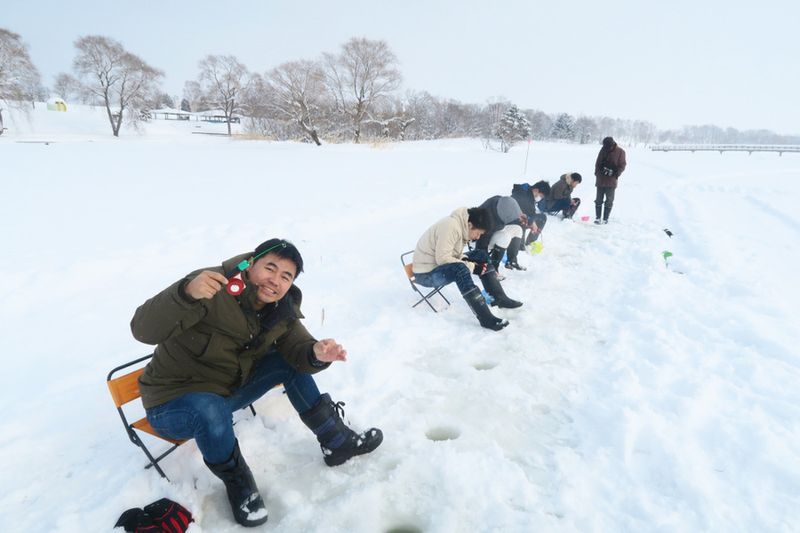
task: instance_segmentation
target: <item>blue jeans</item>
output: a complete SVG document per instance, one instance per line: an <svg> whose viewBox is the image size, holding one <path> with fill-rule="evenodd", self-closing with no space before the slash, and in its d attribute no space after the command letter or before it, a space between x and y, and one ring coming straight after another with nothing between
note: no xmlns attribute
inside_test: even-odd
<svg viewBox="0 0 800 533"><path fill-rule="evenodd" d="M551 205L547 211L548 214L556 214L562 210L565 218L571 218L577 209L580 204L580 199L576 198L572 199L575 203L574 207L571 203L571 200L564 198L557 200Z"/></svg>
<svg viewBox="0 0 800 533"><path fill-rule="evenodd" d="M471 273L468 267L463 263L450 263L438 266L431 271L426 273L414 273L416 283L423 286L433 288L448 284L455 281L462 295L476 287L472 279Z"/></svg>
<svg viewBox="0 0 800 533"><path fill-rule="evenodd" d="M173 439L194 439L206 462L212 464L221 464L229 459L235 446L235 437L233 429L233 412L251 404L276 385L282 383L290 402L298 413L303 413L315 405L321 396L312 375L295 371L276 350L272 350L257 363L248 382L227 397L212 393L200 392L188 393L158 406L146 410L147 419L156 432L165 437Z"/></svg>

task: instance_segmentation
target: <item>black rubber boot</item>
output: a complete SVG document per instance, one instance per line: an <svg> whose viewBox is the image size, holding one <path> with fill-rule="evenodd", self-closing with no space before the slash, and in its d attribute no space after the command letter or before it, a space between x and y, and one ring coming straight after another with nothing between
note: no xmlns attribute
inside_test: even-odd
<svg viewBox="0 0 800 533"><path fill-rule="evenodd" d="M610 206L607 204L606 204L603 216L603 223L607 223L611 210L611 206Z"/></svg>
<svg viewBox="0 0 800 533"><path fill-rule="evenodd" d="M245 527L254 527L267 523L268 513L254 480L252 473L241 454L237 440L231 457L227 462L220 464L210 464L206 462L207 466L225 485L229 502L236 522Z"/></svg>
<svg viewBox="0 0 800 533"><path fill-rule="evenodd" d="M329 466L337 466L355 456L372 452L381 444L383 437L381 430L374 427L359 435L349 428L342 419L344 415L344 402L333 402L329 394L324 393L314 407L300 415L303 422L316 435L323 453L325 463Z"/></svg>
<svg viewBox="0 0 800 533"><path fill-rule="evenodd" d="M602 209L602 203L597 203L595 204L596 210L595 208L596 214L596 220L600 220L601 219Z"/></svg>
<svg viewBox="0 0 800 533"><path fill-rule="evenodd" d="M523 271L527 269L526 268L518 264L518 254L522 245L522 239L519 237L514 237L510 242L507 251L507 257L506 268L510 269L514 269Z"/></svg>
<svg viewBox="0 0 800 533"><path fill-rule="evenodd" d="M499 331L508 325L508 321L494 316L488 306L480 290L476 287L462 295L473 313L478 319L481 326L495 331Z"/></svg>
<svg viewBox="0 0 800 533"><path fill-rule="evenodd" d="M503 308L517 308L523 305L522 303L511 299L506 295L499 280L498 281L496 272L490 271L480 277L482 283L487 293L495 299L491 304Z"/></svg>
<svg viewBox="0 0 800 533"><path fill-rule="evenodd" d="M529 232L525 240L524 246L523 249L529 245L537 240L541 232L535 234L531 231L532 232Z"/></svg>
<svg viewBox="0 0 800 533"><path fill-rule="evenodd" d="M563 210L563 215L564 219L571 219L574 214L577 210L580 205L580 201L579 197L574 199L575 204L568 207Z"/></svg>
<svg viewBox="0 0 800 533"><path fill-rule="evenodd" d="M496 245L495 245L489 253L490 262L494 267L495 270L498 270L503 257L507 250Z"/></svg>

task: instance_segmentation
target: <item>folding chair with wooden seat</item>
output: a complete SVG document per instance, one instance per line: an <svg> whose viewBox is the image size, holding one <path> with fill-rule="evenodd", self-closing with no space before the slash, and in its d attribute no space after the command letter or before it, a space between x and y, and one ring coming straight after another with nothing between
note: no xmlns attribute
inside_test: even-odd
<svg viewBox="0 0 800 533"><path fill-rule="evenodd" d="M141 418L131 423L127 418L123 406L140 397L138 378L144 372L144 366L115 378L113 377L117 372L152 358L154 354L150 354L112 369L107 376L107 384L127 434L131 442L142 450L150 462L145 465L145 469L152 467L165 479L169 480L158 463L185 442L185 440L174 440L159 435L151 426L146 417ZM157 457L154 457L137 433L137 431L145 433L172 444L171 446ZM251 403L249 407L253 415L257 414Z"/></svg>
<svg viewBox="0 0 800 533"><path fill-rule="evenodd" d="M417 285L413 271L413 262L406 262L407 256L413 256L414 250L401 254L400 258L412 289L422 298L411 307L413 308L425 301L434 312L438 312L429 300L433 295L437 294L447 303L448 307L450 304L449 300L442 294L441 289L446 285L444 284L432 289L426 294L419 290L420 285Z"/></svg>

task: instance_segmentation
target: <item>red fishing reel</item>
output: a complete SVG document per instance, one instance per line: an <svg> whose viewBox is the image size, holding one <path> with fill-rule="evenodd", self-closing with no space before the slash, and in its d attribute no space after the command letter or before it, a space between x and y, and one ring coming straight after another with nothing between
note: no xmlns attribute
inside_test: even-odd
<svg viewBox="0 0 800 533"><path fill-rule="evenodd" d="M235 273L227 276L228 280L226 287L226 292L233 296L238 296L245 290L245 284L242 278L242 272L250 266L251 262L248 260L244 260L237 265Z"/></svg>
<svg viewBox="0 0 800 533"><path fill-rule="evenodd" d="M233 296L237 296L241 294L245 288L245 284L241 276L241 271L234 276L228 279L228 282L226 286L226 292Z"/></svg>

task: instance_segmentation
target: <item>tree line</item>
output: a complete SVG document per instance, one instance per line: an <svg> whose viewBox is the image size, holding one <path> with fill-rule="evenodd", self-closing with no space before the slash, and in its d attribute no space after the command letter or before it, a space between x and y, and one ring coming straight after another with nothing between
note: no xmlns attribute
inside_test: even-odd
<svg viewBox="0 0 800 533"><path fill-rule="evenodd" d="M653 123L641 120L626 120L603 116L573 116L567 113L548 114L540 110L518 108L513 102L500 98L481 104L465 103L419 91L401 90L402 78L398 60L385 41L353 37L332 53L324 53L318 58L289 61L262 73L254 72L232 55L209 55L199 61L196 79L186 81L182 97L169 95L160 88L165 74L108 37L95 35L79 37L74 43L75 55L70 71L57 74L51 89L45 88L20 36L0 27L0 134L3 106L25 108L28 103L56 95L73 102L104 106L113 135L117 136L124 121L134 123L149 119L149 111L167 107L191 111L217 110L225 117L230 135L232 117L240 117L247 132L278 140L302 140L319 145L325 142L360 142L364 140L424 140L459 137L483 138L486 147L506 152L516 142L528 140L594 143L608 134L629 144L674 143L720 143L787 144L800 143L800 137L779 135L767 130L739 130L714 126L688 126L675 130L659 130Z"/></svg>

